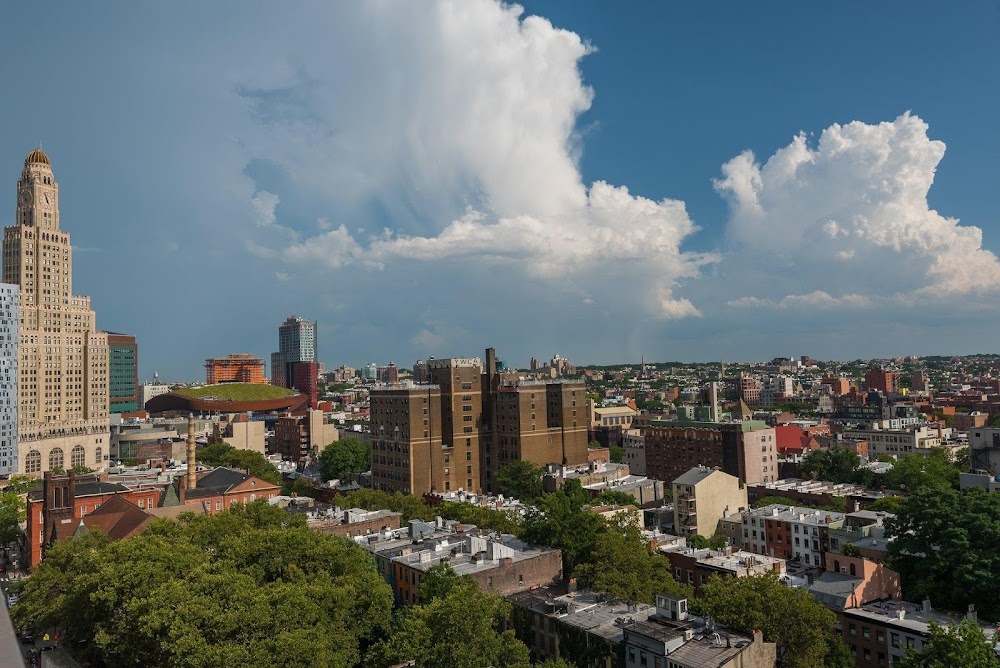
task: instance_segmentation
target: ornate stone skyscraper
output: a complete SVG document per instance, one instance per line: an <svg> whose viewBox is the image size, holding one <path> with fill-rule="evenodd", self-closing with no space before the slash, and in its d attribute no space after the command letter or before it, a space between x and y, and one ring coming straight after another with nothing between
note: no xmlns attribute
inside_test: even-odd
<svg viewBox="0 0 1000 668"><path fill-rule="evenodd" d="M108 345L106 333L97 331L89 297L74 296L72 290L72 252L69 235L59 226L58 189L48 156L37 148L27 156L17 188L16 224L4 229L3 250L3 282L20 285L20 344L18 386L19 471L33 476L57 467L68 470L78 465L98 469L106 464L109 451L108 386Z"/></svg>

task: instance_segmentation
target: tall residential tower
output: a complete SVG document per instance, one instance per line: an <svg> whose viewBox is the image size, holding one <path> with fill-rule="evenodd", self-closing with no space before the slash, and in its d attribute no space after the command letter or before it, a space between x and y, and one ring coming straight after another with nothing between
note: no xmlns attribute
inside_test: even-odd
<svg viewBox="0 0 1000 668"><path fill-rule="evenodd" d="M3 282L20 286L20 346L18 372L19 471L33 476L54 468L69 469L79 465L97 469L106 463L109 452L108 345L107 334L97 331L89 297L72 295L72 252L69 235L60 229L58 189L48 156L37 148L27 156L18 185L15 225L4 229L3 250Z"/></svg>

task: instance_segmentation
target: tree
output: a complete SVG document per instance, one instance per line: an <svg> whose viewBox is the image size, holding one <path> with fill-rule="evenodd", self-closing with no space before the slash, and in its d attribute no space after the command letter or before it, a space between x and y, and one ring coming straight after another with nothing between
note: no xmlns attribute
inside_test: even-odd
<svg viewBox="0 0 1000 668"><path fill-rule="evenodd" d="M977 623L964 617L959 624L943 627L935 622L930 622L929 638L920 651L910 649L904 659L896 664L900 668L948 668L960 666L964 668L1000 668L1000 662L995 653L992 642L988 640Z"/></svg>
<svg viewBox="0 0 1000 668"><path fill-rule="evenodd" d="M633 517L620 513L606 523L606 528L597 537L586 563L579 565L578 575L582 585L593 590L605 593L617 599L631 603L654 603L657 593L664 591L691 598L691 589L675 581L670 574L670 562L652 553Z"/></svg>
<svg viewBox="0 0 1000 668"><path fill-rule="evenodd" d="M178 523L159 519L138 536L112 543L98 531L56 542L25 586L21 603L11 611L18 627L60 628L63 640L79 648L83 658L97 665L191 667L217 665L276 666L343 666L359 664L362 650L389 628L392 592L380 576L371 555L349 541L310 530L303 519L260 501L211 516L182 515Z"/></svg>
<svg viewBox="0 0 1000 668"><path fill-rule="evenodd" d="M591 440L588 444L589 449L598 449L603 447L599 441L595 440Z"/></svg>
<svg viewBox="0 0 1000 668"><path fill-rule="evenodd" d="M569 479L561 490L549 494L545 494L526 512L522 537L526 542L554 547L562 550L565 577L571 576L576 566L587 559L603 526L601 517L583 508L588 500L578 481Z"/></svg>
<svg viewBox="0 0 1000 668"><path fill-rule="evenodd" d="M420 668L453 668L457 666L493 666L497 668L529 668L530 654L528 648L515 637L513 630L498 632L497 628L508 619L511 605L498 596L481 592L471 580L459 579L444 595L432 599L426 603L405 608L397 618L395 628L389 638L377 644L366 658L366 665L386 667L414 659Z"/></svg>
<svg viewBox="0 0 1000 668"><path fill-rule="evenodd" d="M835 615L819 603L803 588L792 588L782 585L775 573L742 577L723 577L713 576L702 587L703 598L701 604L705 611L719 622L737 631L750 634L754 629L762 630L765 642L777 642L778 668L813 668L826 665L828 657L839 662L843 654L835 644L843 642L832 638L836 620Z"/></svg>
<svg viewBox="0 0 1000 668"><path fill-rule="evenodd" d="M799 467L804 474L809 475L815 473L818 479L838 483L844 483L855 482L857 478L856 473L861 460L857 454L845 448L834 447L828 450L814 450L806 454Z"/></svg>
<svg viewBox="0 0 1000 668"><path fill-rule="evenodd" d="M540 467L528 461L518 460L504 464L496 471L495 478L498 492L506 496L513 497L523 500L532 500L542 495L542 479L545 471Z"/></svg>
<svg viewBox="0 0 1000 668"><path fill-rule="evenodd" d="M698 549L702 549L709 548L715 550L720 550L724 548L728 542L726 537L722 535L715 535L710 539L698 534L697 534L688 539L688 545L693 548Z"/></svg>
<svg viewBox="0 0 1000 668"><path fill-rule="evenodd" d="M320 472L323 480L343 479L352 474L360 474L370 469L370 445L351 437L328 444L319 455Z"/></svg>
<svg viewBox="0 0 1000 668"><path fill-rule="evenodd" d="M443 561L430 568L419 585L418 594L419 602L425 604L433 600L447 596L455 587L463 584L463 577L459 576L449 562Z"/></svg>
<svg viewBox="0 0 1000 668"><path fill-rule="evenodd" d="M949 486L920 487L901 502L896 516L887 520L886 529L891 567L900 573L904 597L910 600L921 600L929 596L941 608L964 611L971 602L986 619L1000 619L1000 552L995 548L1000 542L1000 496L978 487L970 487L960 492Z"/></svg>
<svg viewBox="0 0 1000 668"><path fill-rule="evenodd" d="M294 494L300 497L309 497L316 498L318 494L317 488L306 478L302 477L298 477L293 481L286 481L283 487L283 491L287 494Z"/></svg>
<svg viewBox="0 0 1000 668"><path fill-rule="evenodd" d="M617 446L611 446L609 449L609 458L611 462L616 463L623 463L625 456L625 452L623 447Z"/></svg>
<svg viewBox="0 0 1000 668"><path fill-rule="evenodd" d="M637 505L636 499L630 494L616 490L603 490L594 501L598 504L603 505Z"/></svg>
<svg viewBox="0 0 1000 668"><path fill-rule="evenodd" d="M894 489L901 489L910 492L923 487L930 487L942 485L958 488L959 484L959 469L954 465L946 448L936 447L931 449L927 457L913 455L901 457L893 465L891 469L884 474L883 483L888 487Z"/></svg>
<svg viewBox="0 0 1000 668"><path fill-rule="evenodd" d="M885 512L895 514L898 512L899 508L903 501L903 497L891 496L886 496L875 500L867 509L871 511L880 512Z"/></svg>
<svg viewBox="0 0 1000 668"><path fill-rule="evenodd" d="M252 475L273 484L282 484L282 478L271 462L263 455L254 451L237 449L225 443L215 443L204 448L197 453L198 461L209 466L218 466L246 470Z"/></svg>
<svg viewBox="0 0 1000 668"><path fill-rule="evenodd" d="M29 479L23 476L14 476L10 478L6 487L0 490L0 548L18 540L20 533L20 524L25 518L25 510L26 504L24 496L27 491Z"/></svg>

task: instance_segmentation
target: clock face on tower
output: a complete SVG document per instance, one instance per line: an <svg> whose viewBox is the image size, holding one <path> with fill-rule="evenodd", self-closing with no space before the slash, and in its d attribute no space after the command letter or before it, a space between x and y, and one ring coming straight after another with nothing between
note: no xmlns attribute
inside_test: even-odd
<svg viewBox="0 0 1000 668"><path fill-rule="evenodd" d="M43 205L47 208L51 208L53 204L53 198L52 194L48 192L44 192L42 196L42 201Z"/></svg>
<svg viewBox="0 0 1000 668"><path fill-rule="evenodd" d="M22 190L20 194L20 202L26 206L31 204L32 200L32 195L30 190Z"/></svg>

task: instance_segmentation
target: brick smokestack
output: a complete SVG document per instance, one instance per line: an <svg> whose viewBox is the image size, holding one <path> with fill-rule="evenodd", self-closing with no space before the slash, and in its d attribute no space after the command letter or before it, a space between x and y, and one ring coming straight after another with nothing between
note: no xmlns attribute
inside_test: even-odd
<svg viewBox="0 0 1000 668"><path fill-rule="evenodd" d="M196 469L196 453L195 430L195 424L193 414L189 414L188 421L187 456L187 466L186 489L191 490L195 489L197 484Z"/></svg>

